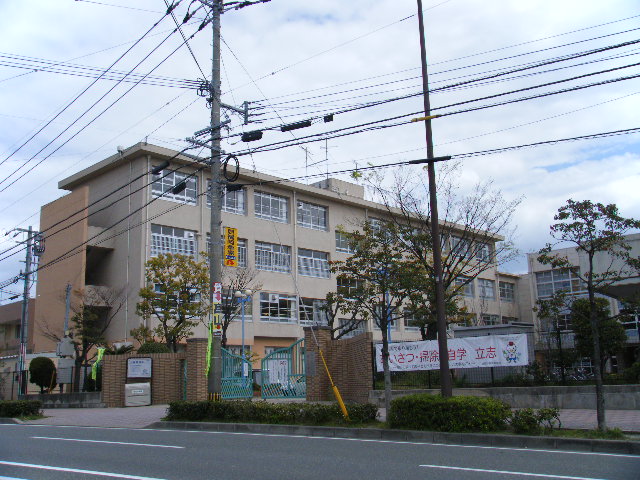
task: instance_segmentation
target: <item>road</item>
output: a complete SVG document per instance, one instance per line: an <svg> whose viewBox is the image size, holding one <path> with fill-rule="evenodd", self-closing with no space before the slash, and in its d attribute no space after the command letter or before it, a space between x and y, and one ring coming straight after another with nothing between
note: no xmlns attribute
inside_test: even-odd
<svg viewBox="0 0 640 480"><path fill-rule="evenodd" d="M115 478L135 480L193 480L197 479L224 480L342 480L346 479L467 480L511 479L640 480L640 456L598 453L551 451L528 449L425 444L421 443L310 437L266 434L250 434L120 428L19 425L0 425L0 479L49 480L69 480Z"/></svg>

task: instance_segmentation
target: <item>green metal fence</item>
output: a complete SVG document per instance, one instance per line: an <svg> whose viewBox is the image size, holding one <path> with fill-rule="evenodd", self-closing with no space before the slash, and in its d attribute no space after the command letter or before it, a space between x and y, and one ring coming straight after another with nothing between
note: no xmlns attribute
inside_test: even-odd
<svg viewBox="0 0 640 480"><path fill-rule="evenodd" d="M252 398L253 394L253 387L252 366L251 362L244 358L234 354L223 348L222 351L222 399L231 399Z"/></svg>
<svg viewBox="0 0 640 480"><path fill-rule="evenodd" d="M262 394L262 398L306 398L306 380L304 354L305 354L304 339L300 339L289 347L276 350L263 358L261 364Z"/></svg>

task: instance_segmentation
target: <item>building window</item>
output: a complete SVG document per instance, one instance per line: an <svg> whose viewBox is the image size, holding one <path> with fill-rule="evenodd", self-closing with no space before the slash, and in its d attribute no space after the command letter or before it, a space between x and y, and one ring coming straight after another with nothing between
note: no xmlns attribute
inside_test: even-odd
<svg viewBox="0 0 640 480"><path fill-rule="evenodd" d="M403 318L404 322L404 329L407 331L418 331L421 325L424 325L424 321L413 313L405 309Z"/></svg>
<svg viewBox="0 0 640 480"><path fill-rule="evenodd" d="M483 325L487 326L496 325L500 324L499 317L498 315L488 314L483 314L482 313L481 318Z"/></svg>
<svg viewBox="0 0 640 480"><path fill-rule="evenodd" d="M195 256L197 249L196 232L178 228L151 224L152 239L151 246L151 256L156 256L162 254L178 254Z"/></svg>
<svg viewBox="0 0 640 480"><path fill-rule="evenodd" d="M479 287L479 294L480 298L492 300L496 300L495 289L495 283L493 280L485 279L477 279Z"/></svg>
<svg viewBox="0 0 640 480"><path fill-rule="evenodd" d="M312 250L299 248L298 251L297 261L298 265L298 273L303 276L307 276L321 278L330 278L330 273L328 259L328 253Z"/></svg>
<svg viewBox="0 0 640 480"><path fill-rule="evenodd" d="M360 322L354 329L345 334L340 338L349 338L365 333L366 322ZM338 319L341 332L349 328L353 325L353 321L349 319L342 318Z"/></svg>
<svg viewBox="0 0 640 480"><path fill-rule="evenodd" d="M197 196L197 176L165 169L158 174L152 175L152 195L156 198L160 197L167 200L182 202L189 204L195 205ZM186 184L186 189L179 193L173 194L170 189L184 181Z"/></svg>
<svg viewBox="0 0 640 480"><path fill-rule="evenodd" d="M515 297L515 284L508 282L499 281L499 285L500 299L506 301L513 302Z"/></svg>
<svg viewBox="0 0 640 480"><path fill-rule="evenodd" d="M351 247L348 234L340 231L335 231L335 235L336 251L351 254L353 253L353 249Z"/></svg>
<svg viewBox="0 0 640 480"><path fill-rule="evenodd" d="M238 267L245 268L247 267L247 239L238 239ZM207 254L210 255L210 234L207 234ZM224 240L221 235L221 248L223 252L224 250ZM222 254L223 258L224 258L224 251Z"/></svg>
<svg viewBox="0 0 640 480"><path fill-rule="evenodd" d="M235 214L244 215L246 212L246 191L242 189L237 191L227 192L226 189L221 200L222 211ZM211 180L207 180L207 206L211 208Z"/></svg>
<svg viewBox="0 0 640 480"><path fill-rule="evenodd" d="M260 319L263 321L267 321L287 323L294 323L296 320L296 296L275 293L261 292L260 295Z"/></svg>
<svg viewBox="0 0 640 480"><path fill-rule="evenodd" d="M504 324L510 324L514 323L518 321L518 318L516 317L504 316L501 317L503 325Z"/></svg>
<svg viewBox="0 0 640 480"><path fill-rule="evenodd" d="M362 281L355 279L350 279L339 276L337 279L337 293L348 299L353 298L357 295L357 292L361 291L363 287Z"/></svg>
<svg viewBox="0 0 640 480"><path fill-rule="evenodd" d="M460 237L452 236L451 239L451 254L461 257L471 257L471 250L469 241Z"/></svg>
<svg viewBox="0 0 640 480"><path fill-rule="evenodd" d="M297 222L299 226L319 230L327 230L327 207L316 205L298 200L297 205Z"/></svg>
<svg viewBox="0 0 640 480"><path fill-rule="evenodd" d="M265 346L264 349L264 354L265 356L270 354L276 351L287 347L271 346Z"/></svg>
<svg viewBox="0 0 640 480"><path fill-rule="evenodd" d="M552 270L536 273L536 282L538 298L542 298L552 296L555 292L563 291L569 294L584 293L584 287L582 282L578 277L576 272L570 269L564 269L560 270Z"/></svg>
<svg viewBox="0 0 640 480"><path fill-rule="evenodd" d="M455 286L458 287L462 285L467 281L470 281L462 288L462 295L468 297L475 297L474 286L474 281L469 279L469 277L463 276L459 276L455 278L454 283Z"/></svg>
<svg viewBox="0 0 640 480"><path fill-rule="evenodd" d="M255 263L257 269L262 270L284 273L291 273L291 248L287 246L255 241Z"/></svg>
<svg viewBox="0 0 640 480"><path fill-rule="evenodd" d="M488 263L491 259L491 249L490 245L486 243L478 242L475 247L475 254L476 260Z"/></svg>
<svg viewBox="0 0 640 480"><path fill-rule="evenodd" d="M258 218L284 223L288 223L288 199L285 197L275 195L263 192L258 192L254 192L255 216Z"/></svg>
<svg viewBox="0 0 640 480"><path fill-rule="evenodd" d="M384 221L380 219L371 217L370 216L367 220L370 226L372 232L377 234L381 233L383 229Z"/></svg>
<svg viewBox="0 0 640 480"><path fill-rule="evenodd" d="M328 325L328 320L327 313L323 308L326 302L320 299L306 298L299 298L299 323L302 325Z"/></svg>

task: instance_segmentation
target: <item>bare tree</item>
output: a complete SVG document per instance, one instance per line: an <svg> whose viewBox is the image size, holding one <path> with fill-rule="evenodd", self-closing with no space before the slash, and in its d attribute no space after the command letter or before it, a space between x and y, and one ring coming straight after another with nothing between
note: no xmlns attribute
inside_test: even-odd
<svg viewBox="0 0 640 480"><path fill-rule="evenodd" d="M247 289L256 292L262 288L262 284L257 282L258 272L251 268L241 268L223 267L222 274L223 296L220 305L222 316L222 336L221 341L223 349L227 347L227 330L233 320L236 319L241 309L241 305L240 298L234 294L238 291L244 293ZM240 355L244 355L243 351Z"/></svg>
<svg viewBox="0 0 640 480"><path fill-rule="evenodd" d="M71 318L70 333L75 350L73 387L75 392L79 390L81 369L85 365L95 357L96 353L95 347L107 346L106 333L113 320L125 304L125 296L122 291L118 291L102 287L97 288L75 290L72 297L71 310L73 314ZM54 327L46 320L41 320L37 325L42 334L52 341L59 342L64 336L61 326Z"/></svg>
<svg viewBox="0 0 640 480"><path fill-rule="evenodd" d="M501 191L494 188L491 180L484 180L477 183L470 193L463 194L457 180L460 176L461 164L451 164L443 167L439 176L438 193L442 259L442 280L445 293L445 305L455 305L467 286L482 274L517 257L518 253L512 241L513 228L511 224L514 213L523 198L507 201ZM414 171L401 170L396 173L391 189L385 189L382 176L370 176L367 181L386 208L390 220L396 223L408 250L424 268L428 275L435 283L432 257L430 221L431 217L426 176L416 176ZM424 320L429 326L436 323L435 302L430 298L424 297ZM465 312L447 308L448 321L463 318Z"/></svg>

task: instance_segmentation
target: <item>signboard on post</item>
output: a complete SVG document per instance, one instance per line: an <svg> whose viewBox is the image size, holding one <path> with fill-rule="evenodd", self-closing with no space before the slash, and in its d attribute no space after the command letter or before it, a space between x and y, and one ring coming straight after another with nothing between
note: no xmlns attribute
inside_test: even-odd
<svg viewBox="0 0 640 480"><path fill-rule="evenodd" d="M448 356L450 368L466 368L512 366L528 366L528 350L526 334L514 334L512 335L491 335L476 337L455 338L448 340ZM389 344L389 366L391 371L436 370L440 369L438 341L434 340L429 341L411 342L398 342ZM382 371L382 344L376 344L376 363L377 371Z"/></svg>
<svg viewBox="0 0 640 480"><path fill-rule="evenodd" d="M236 228L224 227L224 257L223 261L225 266L234 267L238 267L238 233Z"/></svg>
<svg viewBox="0 0 640 480"><path fill-rule="evenodd" d="M212 300L214 304L220 303L222 300L222 283L220 282L214 282L212 286L213 294L213 300Z"/></svg>
<svg viewBox="0 0 640 480"><path fill-rule="evenodd" d="M151 378L152 374L152 360L149 356L144 358L131 358L127 359L127 378Z"/></svg>

